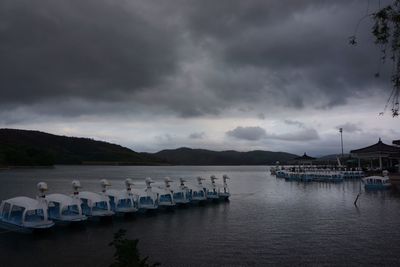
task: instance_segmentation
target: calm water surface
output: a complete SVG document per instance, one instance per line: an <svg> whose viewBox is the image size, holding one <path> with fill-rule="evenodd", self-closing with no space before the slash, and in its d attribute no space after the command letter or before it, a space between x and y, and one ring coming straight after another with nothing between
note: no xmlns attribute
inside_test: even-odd
<svg viewBox="0 0 400 267"><path fill-rule="evenodd" d="M359 181L347 181L339 184L286 182L269 175L268 167L239 166L203 167L136 167L58 166L52 169L33 169L0 171L0 200L20 195L35 196L37 181L44 181L48 183L51 192L71 193L71 179L79 179L85 190L100 191L98 179L108 178L115 188L123 188L123 179L133 177L138 187L144 187L143 179L148 176L161 183L163 177L168 176L175 179L185 177L194 182L195 177L227 174L232 178L229 182L232 194L231 202L177 209L172 212L160 212L149 215L137 215L130 218L116 218L109 224L92 223L80 228L58 227L43 235L26 235L7 233L0 233L0 266L109 266L112 260L113 249L107 245L112 239L113 233L121 228L128 229L128 238L140 238L139 247L142 254L150 256L151 260L161 262L163 266L247 266L288 265L340 266L357 265L400 266L400 194L395 192L362 192L357 209L352 203L360 189Z"/></svg>

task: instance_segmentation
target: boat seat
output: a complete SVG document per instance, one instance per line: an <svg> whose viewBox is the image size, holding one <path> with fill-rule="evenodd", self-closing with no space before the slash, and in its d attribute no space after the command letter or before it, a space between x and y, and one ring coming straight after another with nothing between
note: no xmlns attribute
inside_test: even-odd
<svg viewBox="0 0 400 267"><path fill-rule="evenodd" d="M44 219L44 214L42 209L37 209L35 210L28 210L26 213L25 217L25 221L30 222L36 222L43 221Z"/></svg>
<svg viewBox="0 0 400 267"><path fill-rule="evenodd" d="M131 199L120 199L118 202L118 203L117 207L121 208L122 207L132 207L133 205Z"/></svg>
<svg viewBox="0 0 400 267"><path fill-rule="evenodd" d="M78 215L80 214L79 210L78 205L71 205L67 206L64 210L63 208L62 214L63 216L72 215Z"/></svg>

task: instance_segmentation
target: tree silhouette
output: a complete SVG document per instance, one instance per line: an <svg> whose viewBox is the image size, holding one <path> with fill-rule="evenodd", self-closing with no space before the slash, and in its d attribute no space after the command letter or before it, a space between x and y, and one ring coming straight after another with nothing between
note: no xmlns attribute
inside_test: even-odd
<svg viewBox="0 0 400 267"><path fill-rule="evenodd" d="M139 251L137 247L139 240L137 239L131 240L125 238L126 230L120 228L114 235L114 239L108 246L114 246L116 250L114 254L114 262L109 267L149 267L160 266L160 263L151 264L147 262L148 257L141 258Z"/></svg>
<svg viewBox="0 0 400 267"><path fill-rule="evenodd" d="M389 58L392 64L391 83L392 81L392 90L384 109L384 112L380 113L381 116L390 106L393 118L399 116L399 102L400 80L400 0L392 0L391 3L381 8L379 0L379 7L377 11L369 14L369 8L367 8L367 14L361 18L356 27L356 32L361 21L366 18L370 18L373 20L374 24L371 32L375 40L375 44L379 46L381 51L381 61L385 64L388 58ZM352 46L357 44L356 34L349 38L349 42ZM379 71L374 77L380 77ZM369 5L369 0L368 1L368 7Z"/></svg>

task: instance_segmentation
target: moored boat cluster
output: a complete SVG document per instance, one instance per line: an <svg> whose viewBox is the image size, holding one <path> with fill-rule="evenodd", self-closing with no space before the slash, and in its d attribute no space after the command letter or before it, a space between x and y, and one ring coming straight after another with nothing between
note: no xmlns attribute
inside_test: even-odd
<svg viewBox="0 0 400 267"><path fill-rule="evenodd" d="M311 168L301 168L296 167L286 168L277 168L273 167L270 169L271 175L274 175L278 178L283 178L287 181L312 182L310 181L321 182L342 182L346 179L361 179L362 184L363 183L366 190L379 190L391 188L391 184L387 169L382 172L382 176L375 175L366 177L364 172L358 169L354 170L342 170Z"/></svg>
<svg viewBox="0 0 400 267"><path fill-rule="evenodd" d="M309 182L313 181L324 182L341 182L345 179L358 179L364 177L363 171L359 170L334 170L330 169L308 168L296 168L292 168L284 169L275 169L271 170L271 174L275 174L277 178L283 178L288 181L298 181Z"/></svg>
<svg viewBox="0 0 400 267"><path fill-rule="evenodd" d="M68 195L56 193L46 195L48 188L47 183L41 182L37 185L39 193L36 199L23 196L13 198L2 201L0 207L0 227L9 231L30 232L37 230L50 228L57 223L62 224L81 223L89 219L97 219L132 213L165 208L170 209L178 205L184 205L209 201L227 200L230 196L230 191L227 183L228 175L222 175L223 185L216 184L217 177L212 175L209 183L202 182L206 179L197 176L196 183L191 184L181 177L176 183L167 176L164 180L164 184L159 186L151 186L155 182L150 178L145 179L146 187L141 189L135 188L131 178L124 181L125 189L121 190L112 189L109 181L105 179L100 180L101 192L97 193L86 191L81 191L81 183L77 180L72 181L73 195Z"/></svg>

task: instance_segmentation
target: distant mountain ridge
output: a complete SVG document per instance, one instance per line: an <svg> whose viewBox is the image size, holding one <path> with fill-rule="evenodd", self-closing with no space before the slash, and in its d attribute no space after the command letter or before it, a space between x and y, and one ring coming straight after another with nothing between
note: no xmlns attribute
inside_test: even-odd
<svg viewBox="0 0 400 267"><path fill-rule="evenodd" d="M159 164L164 163L149 155L143 155L122 146L92 139L62 136L37 131L10 129L0 129L0 165L15 166L26 166L64 164L117 164L140 165Z"/></svg>
<svg viewBox="0 0 400 267"><path fill-rule="evenodd" d="M163 150L153 154L156 157L172 164L181 165L267 165L274 164L278 161L284 164L298 156L296 155L284 152L275 152L258 150L246 152L241 152L230 150L220 152L202 149L193 149L185 147L175 149Z"/></svg>
<svg viewBox="0 0 400 267"><path fill-rule="evenodd" d="M263 151L259 150L246 152L240 152L231 150L223 151L214 151L202 149L194 149L185 147L174 149L163 150L156 153L139 153L122 146L102 141L98 141L88 138L84 138L61 136L37 131L13 129L0 129L0 166L48 166L56 164L89 164L112 165L222 165L266 165L275 164L276 160L284 164L298 156L284 152L279 152Z"/></svg>

